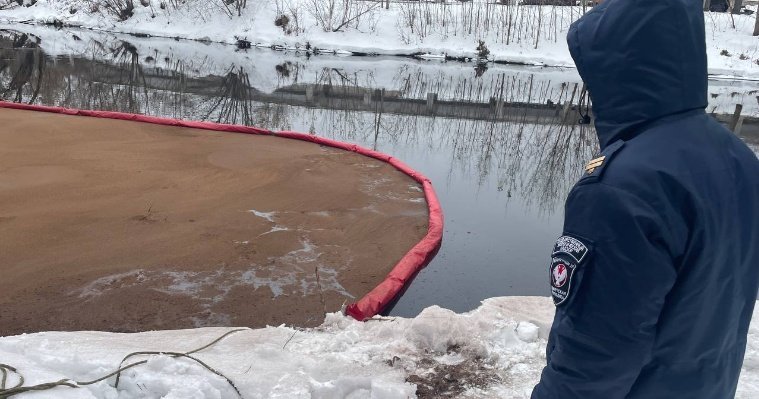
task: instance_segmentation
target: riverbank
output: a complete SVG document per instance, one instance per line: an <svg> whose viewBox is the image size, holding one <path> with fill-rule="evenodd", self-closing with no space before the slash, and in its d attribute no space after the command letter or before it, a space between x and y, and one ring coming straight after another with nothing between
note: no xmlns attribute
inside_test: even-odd
<svg viewBox="0 0 759 399"><path fill-rule="evenodd" d="M525 6L514 4L501 5L478 0L467 2L391 2L388 9L382 8L382 3L357 0L337 1L331 12L311 0L269 0L249 3L238 12L223 2L191 0L177 4L153 1L131 2L134 6L128 13L116 12L108 7L97 6L98 1L72 0L60 1L40 0L30 6L1 10L0 21L64 25L114 32L232 44L244 48L254 46L272 47L305 52L323 52L344 55L384 55L411 56L433 59L451 59L562 67L574 67L565 42L566 32L570 24L583 14L583 7ZM707 13L705 18L710 74L721 77L759 79L759 44L752 34L755 16Z"/></svg>

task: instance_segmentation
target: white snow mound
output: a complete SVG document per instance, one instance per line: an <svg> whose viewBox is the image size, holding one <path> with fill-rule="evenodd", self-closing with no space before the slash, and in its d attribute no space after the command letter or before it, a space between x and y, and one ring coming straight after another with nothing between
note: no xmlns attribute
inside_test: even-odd
<svg viewBox="0 0 759 399"><path fill-rule="evenodd" d="M148 361L122 373L117 388L115 377L81 388L56 387L52 390L21 394L13 398L74 398L133 399L139 398L208 399L237 398L238 394L226 378L230 380L244 398L361 398L384 399L427 397L494 398L528 398L545 362L544 350L554 308L549 297L503 297L485 300L477 310L460 314L435 306L426 309L414 319L378 317L362 323L336 313L328 314L321 326L311 329L297 329L284 326L242 330L228 336L213 346L192 355L219 373L215 374L192 360L164 355L135 356L125 362ZM17 368L29 385L60 380L89 381L111 373L127 354L138 351L162 351L185 352L201 347L233 329L229 328L202 328L189 330L147 332L132 334L96 332L46 332L0 338L0 362ZM759 326L755 323L751 326L745 362L736 398L759 398ZM18 381L18 376L10 374L7 383L10 387Z"/></svg>

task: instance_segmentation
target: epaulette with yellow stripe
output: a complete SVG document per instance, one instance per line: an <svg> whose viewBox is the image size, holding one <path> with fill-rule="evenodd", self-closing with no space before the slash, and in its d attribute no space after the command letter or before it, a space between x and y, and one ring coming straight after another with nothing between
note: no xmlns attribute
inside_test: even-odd
<svg viewBox="0 0 759 399"><path fill-rule="evenodd" d="M615 154L624 146L625 142L622 140L618 140L605 148L601 153L586 164L584 171L585 172L579 182L588 182L595 181L601 178L605 169L606 169Z"/></svg>
<svg viewBox="0 0 759 399"><path fill-rule="evenodd" d="M590 174L593 173L596 168L601 166L606 158L606 156L600 156L588 162L588 163L585 168L586 173Z"/></svg>

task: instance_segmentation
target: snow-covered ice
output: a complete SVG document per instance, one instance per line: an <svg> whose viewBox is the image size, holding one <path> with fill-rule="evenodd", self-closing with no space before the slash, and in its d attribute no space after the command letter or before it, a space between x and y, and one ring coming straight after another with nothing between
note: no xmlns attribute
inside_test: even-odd
<svg viewBox="0 0 759 399"><path fill-rule="evenodd" d="M503 297L488 299L477 309L461 315L433 305L413 319L377 317L366 322L358 322L338 313L328 314L321 326L309 330L283 326L241 331L230 335L215 345L193 355L232 381L244 398L367 398L384 399L429 397L492 398L528 398L545 362L544 350L554 308L549 297ZM183 352L195 349L234 329L230 328L202 328L193 330L155 331L132 334L96 332L47 332L0 338L0 362L16 367L30 385L62 379L81 381L93 380L114 370L126 354L138 351L170 351ZM113 378L82 388L57 387L53 390L19 395L18 399L35 398L81 399L86 398L126 399L139 398L234 398L238 395L229 383L191 360L161 356L132 357L127 363L144 359L148 362L123 372L117 389ZM759 325L752 323L747 351L737 395L739 399L757 398L759 394ZM14 385L19 378L11 374L7 385Z"/></svg>

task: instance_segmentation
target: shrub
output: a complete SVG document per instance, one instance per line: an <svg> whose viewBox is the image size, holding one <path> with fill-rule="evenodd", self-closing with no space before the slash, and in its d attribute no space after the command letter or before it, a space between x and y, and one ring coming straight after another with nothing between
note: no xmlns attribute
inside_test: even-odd
<svg viewBox="0 0 759 399"><path fill-rule="evenodd" d="M24 6L29 7L33 5L38 1L36 0L0 0L0 10L13 8L17 6Z"/></svg>
<svg viewBox="0 0 759 399"><path fill-rule="evenodd" d="M249 49L252 47L252 43L250 41L243 39L239 39L238 37L236 44L237 48L240 49Z"/></svg>
<svg viewBox="0 0 759 399"><path fill-rule="evenodd" d="M287 15L283 14L280 14L274 21L275 26L277 26L281 28L285 34L289 35L293 33L293 30L289 27L290 19Z"/></svg>
<svg viewBox="0 0 759 399"><path fill-rule="evenodd" d="M335 32L343 30L345 28L359 28L363 19L372 19L376 20L376 11L380 9L382 3L357 0L307 0L305 4L307 12L315 19L320 27L326 32Z"/></svg>
<svg viewBox="0 0 759 399"><path fill-rule="evenodd" d="M303 21L303 8L302 0L274 0L275 10L277 16L274 22L276 26L281 27L286 35L298 35L304 32L301 21Z"/></svg>
<svg viewBox="0 0 759 399"><path fill-rule="evenodd" d="M481 60L486 60L487 58L490 54L490 52L486 45L484 41L480 40L479 39L479 43L476 49L478 58Z"/></svg>
<svg viewBox="0 0 759 399"><path fill-rule="evenodd" d="M133 16L134 8L134 0L88 0L90 7L90 11L93 12L103 11L115 17L120 21L125 21Z"/></svg>
<svg viewBox="0 0 759 399"><path fill-rule="evenodd" d="M242 10L246 8L247 4L247 0L221 0L224 7L228 15L231 16L236 12L237 16L241 16Z"/></svg>

